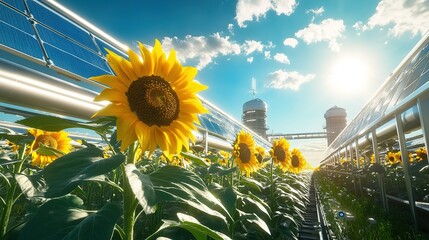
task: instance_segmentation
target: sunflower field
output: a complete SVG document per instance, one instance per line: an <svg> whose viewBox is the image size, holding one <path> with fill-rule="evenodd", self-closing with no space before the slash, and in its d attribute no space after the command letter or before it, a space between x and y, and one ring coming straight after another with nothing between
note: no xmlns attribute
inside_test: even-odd
<svg viewBox="0 0 429 240"><path fill-rule="evenodd" d="M193 132L197 130L198 116L207 112L196 94L207 87L194 80L197 69L180 65L173 50L166 56L157 40L152 51L139 44L140 55L132 51L128 52L129 59L125 59L110 51L106 58L115 75L97 76L91 79L108 87L93 100L110 102L104 108L94 114L92 121L85 122L44 115L32 116L17 122L28 127L28 134L0 133L0 239L297 239L298 231L304 217L312 174L311 167L297 148L292 149L285 139L274 140L270 149L257 146L251 134L245 131L238 132L230 152L217 149L203 150L194 147L195 138ZM102 141L94 142L70 138L68 129L83 129L97 133Z"/></svg>

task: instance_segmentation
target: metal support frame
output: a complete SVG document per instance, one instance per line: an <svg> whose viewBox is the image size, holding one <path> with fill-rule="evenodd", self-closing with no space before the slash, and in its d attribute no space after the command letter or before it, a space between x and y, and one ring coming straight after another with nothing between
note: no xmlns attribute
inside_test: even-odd
<svg viewBox="0 0 429 240"><path fill-rule="evenodd" d="M398 138L401 154L403 168L406 187L409 203L410 208L412 215L414 227L417 229L416 207L414 196L414 193L412 188L411 177L409 171L409 164L408 151L407 151L405 135L402 124L401 118L401 114L399 113L395 115L397 131Z"/></svg>
<svg viewBox="0 0 429 240"><path fill-rule="evenodd" d="M425 120L427 121L424 120L424 116L429 116L429 100L428 98L422 99L423 98L418 98L417 101L417 106L419 114L420 122L425 144L426 149L428 149L429 147L429 121ZM428 160L429 162L429 157Z"/></svg>
<svg viewBox="0 0 429 240"><path fill-rule="evenodd" d="M360 169L359 153L358 140L357 138L355 141L355 153L357 168ZM358 177L358 191L359 195L362 195L362 184L361 179L362 178Z"/></svg>
<svg viewBox="0 0 429 240"><path fill-rule="evenodd" d="M388 210L388 205L387 198L384 181L384 173L378 173L377 176L380 192L380 196L383 207L387 212ZM376 134L376 130L374 129L371 134L372 134L372 144L374 157L377 164L380 164L379 152L378 147L378 143Z"/></svg>

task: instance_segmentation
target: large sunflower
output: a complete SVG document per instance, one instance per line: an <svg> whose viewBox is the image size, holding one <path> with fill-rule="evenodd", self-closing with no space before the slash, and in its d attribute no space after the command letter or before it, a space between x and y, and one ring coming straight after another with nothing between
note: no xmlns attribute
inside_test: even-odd
<svg viewBox="0 0 429 240"><path fill-rule="evenodd" d="M274 140L270 153L273 160L276 165L279 165L279 168L283 170L285 173L290 167L290 163L291 155L289 151L290 144L287 142L285 138L282 138Z"/></svg>
<svg viewBox="0 0 429 240"><path fill-rule="evenodd" d="M39 147L40 143L48 147L55 149L64 154L66 154L70 152L72 148L71 143L72 139L68 137L68 133L63 131L57 132L51 132L45 131L38 129L29 129L28 131L36 138L32 143L30 148L32 151L32 165L36 166L37 165L43 168L44 167L54 161L58 157L53 155L45 155L41 154L36 151Z"/></svg>
<svg viewBox="0 0 429 240"><path fill-rule="evenodd" d="M291 162L290 166L289 171L297 174L308 167L307 161L305 159L299 149L295 148L291 150Z"/></svg>
<svg viewBox="0 0 429 240"><path fill-rule="evenodd" d="M249 177L251 173L257 170L259 164L257 159L255 155L256 154L255 143L253 138L251 134L247 132L240 131L234 143L233 150L233 154L235 158L235 164L239 167L241 171L245 171L247 176Z"/></svg>
<svg viewBox="0 0 429 240"><path fill-rule="evenodd" d="M179 153L184 145L185 149L189 149L189 140L195 141L195 137L192 132L197 127L193 124L199 122L196 114L207 113L196 93L208 87L193 80L197 73L196 68L181 66L176 57L175 51L171 50L167 59L162 49L160 42L156 40L152 53L139 43L141 58L134 51L128 50L129 61L119 56L113 52L109 51L106 57L109 64L117 76L103 75L91 79L109 86L96 97L93 101L110 101L111 103L93 115L96 116L115 116L117 120L117 139L121 141L121 151L125 150L131 143L138 140L142 149L152 152L158 147L169 154Z"/></svg>

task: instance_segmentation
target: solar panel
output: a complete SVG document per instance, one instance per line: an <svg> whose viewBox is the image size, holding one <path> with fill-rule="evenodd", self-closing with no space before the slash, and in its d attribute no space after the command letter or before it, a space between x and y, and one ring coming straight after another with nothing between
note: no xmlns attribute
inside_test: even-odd
<svg viewBox="0 0 429 240"><path fill-rule="evenodd" d="M29 12L34 18L38 23L42 24L47 26L53 30L58 32L71 39L81 44L85 47L90 49L98 54L98 50L88 31L85 30L67 19L66 19L37 1L29 0L27 2L29 8Z"/></svg>
<svg viewBox="0 0 429 240"><path fill-rule="evenodd" d="M24 4L23 0L1 0L0 3L3 2L9 5L17 10L23 12L23 14L26 10L25 4Z"/></svg>
<svg viewBox="0 0 429 240"><path fill-rule="evenodd" d="M43 54L38 41L35 36L34 30L26 16L10 8L5 5L0 3L0 44L1 46L10 50L14 50L33 58L44 61Z"/></svg>
<svg viewBox="0 0 429 240"><path fill-rule="evenodd" d="M44 44L48 56L54 65L85 78L91 77L104 74L112 74L105 60L95 53L84 48L72 41L59 35L52 31L40 25L37 25L37 29Z"/></svg>

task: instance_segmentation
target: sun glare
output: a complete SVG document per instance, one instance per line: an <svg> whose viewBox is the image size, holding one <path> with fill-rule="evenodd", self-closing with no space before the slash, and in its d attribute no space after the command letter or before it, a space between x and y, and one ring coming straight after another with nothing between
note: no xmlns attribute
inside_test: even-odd
<svg viewBox="0 0 429 240"><path fill-rule="evenodd" d="M337 93L351 94L360 92L360 91L364 90L367 83L368 77L368 69L367 62L363 58L356 56L345 56L337 59L334 63L332 67L330 76L329 76L332 87Z"/></svg>

